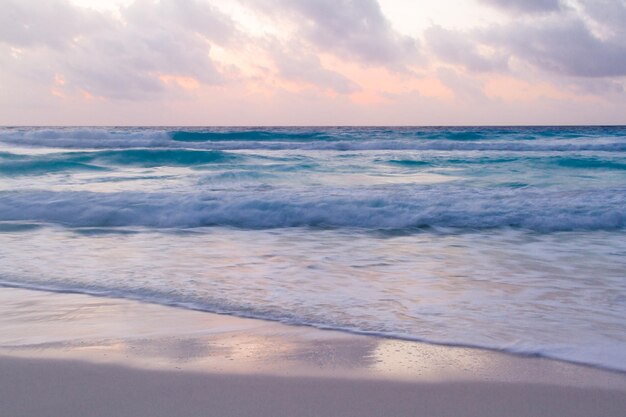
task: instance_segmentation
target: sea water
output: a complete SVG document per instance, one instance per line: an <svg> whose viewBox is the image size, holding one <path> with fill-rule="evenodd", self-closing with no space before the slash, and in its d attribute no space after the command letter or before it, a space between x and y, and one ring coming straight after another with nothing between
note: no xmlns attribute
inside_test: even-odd
<svg viewBox="0 0 626 417"><path fill-rule="evenodd" d="M435 343L480 347L548 357L626 371L626 127L318 128L0 128L0 282L2 286L118 297L200 310Z"/></svg>

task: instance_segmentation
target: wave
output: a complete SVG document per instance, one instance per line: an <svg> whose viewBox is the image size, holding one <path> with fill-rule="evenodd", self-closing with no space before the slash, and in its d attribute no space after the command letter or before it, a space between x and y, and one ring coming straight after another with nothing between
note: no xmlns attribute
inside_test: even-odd
<svg viewBox="0 0 626 417"><path fill-rule="evenodd" d="M559 167L571 169L597 169L606 171L609 170L626 170L626 163L618 161L614 155L608 155L605 157L574 157L560 156L556 157L551 154L545 155L529 155L510 157L503 157L479 155L464 158L452 157L444 157L432 155L422 155L417 159L402 158L390 159L385 159L377 158L374 162L409 168L428 167L432 166L439 167L446 167L470 165L478 167L481 166L505 164L518 164L529 165L546 169L553 169L553 167Z"/></svg>
<svg viewBox="0 0 626 417"><path fill-rule="evenodd" d="M319 315L304 316L284 310L259 306L234 304L222 299L205 298L181 294L177 292L152 290L145 288L112 288L102 285L83 285L76 283L42 282L17 280L0 277L0 287L21 289L54 293L79 294L100 297L124 299L197 311L284 323L290 325L307 326L324 330L332 330L355 334L426 343L443 346L476 348L525 356L543 357L624 373L626 369L624 365L624 355L619 347L608 350L604 347L601 355L594 351L594 345L588 350L591 352L579 351L575 348L565 349L559 345L528 343L503 343L496 340L486 340L481 342L458 340L448 337L424 337L403 331L399 331L383 326L368 326L368 322L346 323Z"/></svg>
<svg viewBox="0 0 626 417"><path fill-rule="evenodd" d="M0 128L0 142L20 146L36 146L62 148L124 149L133 148L153 148L224 150L264 149L271 150L291 149L348 151L373 150L507 151L593 151L626 152L626 128L552 128L477 128L473 129L449 128L274 128L262 129L228 128L198 129L134 128L59 128L55 129L17 128Z"/></svg>
<svg viewBox="0 0 626 417"><path fill-rule="evenodd" d="M422 160L404 159L392 159L386 162L390 163L389 164L402 166L407 167L417 167L428 166L432 165L431 162Z"/></svg>
<svg viewBox="0 0 626 417"><path fill-rule="evenodd" d="M52 153L37 155L21 155L6 153L0 154L0 175L14 176L27 175L38 175L69 171L104 171L114 166L154 167L165 166L200 166L210 164L231 162L245 157L241 155L218 151L189 150L181 149L127 149L123 150L111 150L87 152L70 152Z"/></svg>
<svg viewBox="0 0 626 417"><path fill-rule="evenodd" d="M322 132L294 132L276 131L254 130L246 130L244 131L179 131L169 132L168 135L173 141L190 142L228 141L279 141L292 140L296 141L311 140L322 140L330 137Z"/></svg>
<svg viewBox="0 0 626 417"><path fill-rule="evenodd" d="M315 130L304 128L296 128L289 130L283 128L271 130L227 130L195 131L176 131L168 132L168 136L173 140L187 142L220 141L276 141L345 140L359 140L366 136L381 138L410 138L435 140L440 139L458 141L474 141L488 138L492 136L494 132L454 130L420 130L401 128L390 129L372 128L367 129L359 128L327 128L323 130Z"/></svg>
<svg viewBox="0 0 626 417"><path fill-rule="evenodd" d="M6 128L0 130L0 142L20 146L35 146L59 148L121 148L144 147L164 147L171 141L166 131L155 129L147 129L83 128Z"/></svg>
<svg viewBox="0 0 626 417"><path fill-rule="evenodd" d="M604 160L597 158L570 158L562 157L564 158L559 158L554 161L557 165L568 168L589 169L618 170L626 170L626 163L622 163L608 160Z"/></svg>
<svg viewBox="0 0 626 417"><path fill-rule="evenodd" d="M626 228L626 189L576 190L517 188L497 188L491 189L459 187L448 185L406 187L380 187L353 189L258 190L250 191L218 191L183 194L123 192L113 193L31 191L0 193L0 220L53 223L71 227L113 227L184 228L226 226L248 229L261 229L295 227L387 229L449 228L466 229L483 229L508 227L526 229L542 232L578 230L615 230Z"/></svg>
<svg viewBox="0 0 626 417"><path fill-rule="evenodd" d="M579 143L528 143L506 142L479 142L387 140L337 141L289 142L257 141L245 142L241 141L177 142L168 140L154 141L117 139L104 141L100 140L81 140L65 139L53 141L25 140L16 141L5 138L0 138L0 142L21 145L76 149L86 148L101 149L120 148L124 149L135 148L209 150L231 151L236 150L309 150L332 151L374 151L378 150L435 151L498 151L521 152L554 152L581 151L626 152L626 142L615 142L597 143L593 142Z"/></svg>
<svg viewBox="0 0 626 417"><path fill-rule="evenodd" d="M436 166L441 167L455 165L476 165L480 166L490 164L499 164L525 162L528 160L535 160L528 157L508 157L504 158L500 157L486 156L481 155L479 156L463 158L453 157L442 157L430 155L422 155L420 159L408 159L408 158L384 160L378 159L374 162L381 162L393 165L407 167Z"/></svg>
<svg viewBox="0 0 626 417"><path fill-rule="evenodd" d="M209 164L214 163L229 162L242 157L224 152L216 151L189 150L181 149L176 150L160 149L133 149L131 150L122 150L85 153L75 156L80 159L83 158L92 161L115 165L150 167L165 166L183 166Z"/></svg>
<svg viewBox="0 0 626 417"><path fill-rule="evenodd" d="M189 167L193 169L208 169L215 164L238 162L248 163L248 169L287 171L303 171L315 169L318 165L300 156L293 156L288 158L257 155L253 158L263 160L263 165L249 165L250 156L231 152L210 150L168 149L119 149L115 150L60 152L32 155L14 154L6 152L0 153L0 175L9 176L42 175L53 173L80 171L106 171L119 167L143 167L147 168L167 166ZM479 166L505 164L520 164L538 166L542 168L558 167L575 169L626 170L626 164L613 157L556 157L548 155L505 157L478 155L462 158L449 155L445 157L430 154L414 158L398 157L389 159L377 157L374 162L408 169L419 168L465 166ZM246 174L251 178L254 174ZM230 178L235 176L225 175Z"/></svg>
<svg viewBox="0 0 626 417"><path fill-rule="evenodd" d="M17 161L0 162L0 175L12 177L34 175L42 175L54 173L73 171L104 171L108 169L94 165L84 163L69 161L58 161L23 160Z"/></svg>

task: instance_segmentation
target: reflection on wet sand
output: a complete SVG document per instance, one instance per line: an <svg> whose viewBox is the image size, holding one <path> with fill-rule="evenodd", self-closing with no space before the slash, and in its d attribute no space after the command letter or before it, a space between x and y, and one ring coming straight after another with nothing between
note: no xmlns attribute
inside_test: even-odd
<svg viewBox="0 0 626 417"><path fill-rule="evenodd" d="M75 294L55 294L19 289L1 288L0 296L0 354L10 356L85 360L100 363L114 363L147 369L172 370L218 373L372 378L421 381L477 380L546 383L587 386L626 386L626 380L622 374L607 372L545 359L519 357L477 349L443 346L351 334L187 310L123 300L101 298Z"/></svg>

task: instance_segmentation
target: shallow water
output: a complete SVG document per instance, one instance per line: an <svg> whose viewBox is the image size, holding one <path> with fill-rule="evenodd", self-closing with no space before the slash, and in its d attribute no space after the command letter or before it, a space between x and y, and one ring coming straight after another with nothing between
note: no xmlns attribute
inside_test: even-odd
<svg viewBox="0 0 626 417"><path fill-rule="evenodd" d="M626 128L302 128L254 129L83 128L0 128L0 280L4 285L57 291L71 291L135 299L211 311L448 344L469 345L546 356L626 371Z"/></svg>

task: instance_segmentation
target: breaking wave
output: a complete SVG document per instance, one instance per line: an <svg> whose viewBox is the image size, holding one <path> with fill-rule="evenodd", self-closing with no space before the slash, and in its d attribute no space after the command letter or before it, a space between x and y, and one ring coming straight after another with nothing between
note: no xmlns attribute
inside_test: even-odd
<svg viewBox="0 0 626 417"><path fill-rule="evenodd" d="M34 191L0 193L0 218L4 220L54 223L72 227L113 227L136 226L155 228L185 228L219 226L255 229L298 227L392 229L444 228L477 229L512 227L544 232L578 230L616 230L626 227L626 189L586 190L569 191L556 189L535 190L524 188L498 189L470 189L446 185L437 186L349 189L244 191L238 192L203 192L184 194L126 192L110 193Z"/></svg>
<svg viewBox="0 0 626 417"><path fill-rule="evenodd" d="M626 128L613 128L609 130L601 128L573 128L564 132L555 128L527 128L522 130L514 128L353 128L281 128L263 129L223 128L182 130L161 128L59 128L53 129L37 128L5 128L0 130L0 142L20 146L37 146L63 148L155 148L227 150L256 149L279 150L283 149L324 150L417 150L467 151L479 150L505 151L607 151L626 152Z"/></svg>

